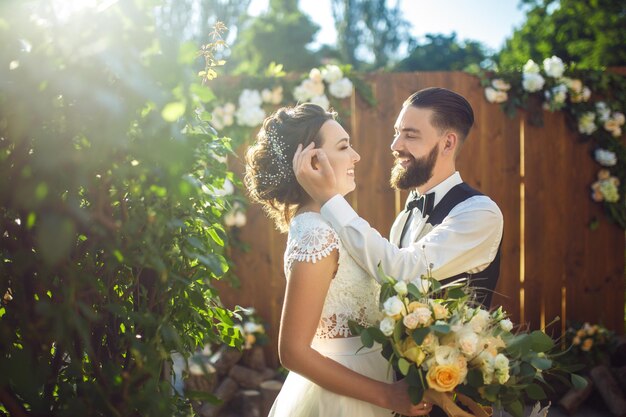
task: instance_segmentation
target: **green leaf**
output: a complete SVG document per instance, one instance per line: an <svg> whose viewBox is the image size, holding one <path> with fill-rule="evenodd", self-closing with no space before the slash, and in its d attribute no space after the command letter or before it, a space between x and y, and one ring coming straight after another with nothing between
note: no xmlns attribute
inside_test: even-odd
<svg viewBox="0 0 626 417"><path fill-rule="evenodd" d="M378 327L370 327L368 330L371 335L375 341L381 344L385 343L387 340L387 338Z"/></svg>
<svg viewBox="0 0 626 417"><path fill-rule="evenodd" d="M551 368L552 366L552 361L549 359L540 357L536 357L531 359L531 364L536 368L542 370L547 370Z"/></svg>
<svg viewBox="0 0 626 417"><path fill-rule="evenodd" d="M420 386L410 386L408 390L409 394L410 397L413 404L417 404L422 401L424 394L425 390Z"/></svg>
<svg viewBox="0 0 626 417"><path fill-rule="evenodd" d="M169 122L174 122L178 120L185 112L186 107L185 103L181 102L169 102L163 109L161 113L163 119Z"/></svg>
<svg viewBox="0 0 626 417"><path fill-rule="evenodd" d="M424 297L424 296L413 283L409 283L407 286L408 293L410 294L417 299Z"/></svg>
<svg viewBox="0 0 626 417"><path fill-rule="evenodd" d="M400 320L396 323L393 334L393 338L394 342L399 343L399 342L402 337L404 333L404 326L401 320Z"/></svg>
<svg viewBox="0 0 626 417"><path fill-rule="evenodd" d="M444 334L448 334L450 331L451 330L450 325L444 324L435 324L430 326L430 329L438 333Z"/></svg>
<svg viewBox="0 0 626 417"><path fill-rule="evenodd" d="M481 371L476 369L473 369L469 371L467 376L468 384L473 387L478 388L483 386L484 384L483 376Z"/></svg>
<svg viewBox="0 0 626 417"><path fill-rule="evenodd" d="M211 394L206 392L189 390L185 389L185 395L188 399L192 400L201 401L206 401L214 405L222 404L222 400Z"/></svg>
<svg viewBox="0 0 626 417"><path fill-rule="evenodd" d="M377 266L377 270L378 278L379 276L381 282L387 282L391 284L392 286L396 284L397 280L389 276L383 271L381 262L379 262Z"/></svg>
<svg viewBox="0 0 626 417"><path fill-rule="evenodd" d="M529 363L525 362L523 362L520 366L519 377L522 378L534 378L535 375L537 371L536 368Z"/></svg>
<svg viewBox="0 0 626 417"><path fill-rule="evenodd" d="M369 348L373 346L374 342L374 341L373 337L369 334L369 329L364 329L361 333L360 335L361 341L363 345L364 346Z"/></svg>
<svg viewBox="0 0 626 417"><path fill-rule="evenodd" d="M525 388L525 391L529 398L533 400L542 400L546 398L546 395L542 387L537 384L531 384Z"/></svg>
<svg viewBox="0 0 626 417"><path fill-rule="evenodd" d="M430 333L430 328L418 328L413 331L411 335L413 339L417 345L421 345L426 336Z"/></svg>
<svg viewBox="0 0 626 417"><path fill-rule="evenodd" d="M213 101L216 97L212 90L208 86L197 84L192 84L190 87L190 91L197 96L200 101L207 103Z"/></svg>
<svg viewBox="0 0 626 417"><path fill-rule="evenodd" d="M407 360L403 358L399 358L398 361L398 365L397 363L400 372L405 376L408 375L409 371L409 369L411 365Z"/></svg>
<svg viewBox="0 0 626 417"><path fill-rule="evenodd" d="M220 246L224 246L224 242L221 238L217 233L215 229L211 228L209 228L208 231L209 234L214 241Z"/></svg>
<svg viewBox="0 0 626 417"><path fill-rule="evenodd" d="M451 288L447 293L447 298L450 299L458 299L462 298L466 296L466 293L460 288Z"/></svg>
<svg viewBox="0 0 626 417"><path fill-rule="evenodd" d="M505 406L505 410L511 414L515 417L524 417L523 408L523 407L522 403L518 400L515 401Z"/></svg>
<svg viewBox="0 0 626 417"><path fill-rule="evenodd" d="M554 347L554 341L548 335L541 331L537 330L530 333L531 345L531 349L537 352L544 352L548 351Z"/></svg>
<svg viewBox="0 0 626 417"><path fill-rule="evenodd" d="M571 374L571 381L574 388L579 389L584 389L588 384L588 383L587 379L576 374Z"/></svg>

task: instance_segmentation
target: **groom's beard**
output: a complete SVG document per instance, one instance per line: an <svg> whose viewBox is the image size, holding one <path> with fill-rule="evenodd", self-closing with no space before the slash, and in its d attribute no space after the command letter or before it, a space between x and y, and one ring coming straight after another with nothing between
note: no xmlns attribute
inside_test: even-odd
<svg viewBox="0 0 626 417"><path fill-rule="evenodd" d="M414 158L412 154L401 152L394 152L393 154L396 159L401 158L408 158L412 161L409 166L405 168L397 162L392 169L390 181L391 188L403 190L414 188L425 184L433 175L433 171L437 161L438 155L438 144L435 144L429 154L419 159Z"/></svg>

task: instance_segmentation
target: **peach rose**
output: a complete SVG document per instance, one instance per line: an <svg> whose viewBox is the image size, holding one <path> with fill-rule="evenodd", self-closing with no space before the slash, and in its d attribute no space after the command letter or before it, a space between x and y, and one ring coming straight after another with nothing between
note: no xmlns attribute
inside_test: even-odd
<svg viewBox="0 0 626 417"><path fill-rule="evenodd" d="M461 371L456 364L451 364L447 365L435 365L430 368L426 376L429 387L439 392L451 392L461 381Z"/></svg>

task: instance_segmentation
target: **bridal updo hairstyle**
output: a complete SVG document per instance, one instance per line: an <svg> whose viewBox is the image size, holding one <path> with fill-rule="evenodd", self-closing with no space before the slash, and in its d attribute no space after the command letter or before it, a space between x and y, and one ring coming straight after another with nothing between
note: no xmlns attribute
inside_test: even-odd
<svg viewBox="0 0 626 417"><path fill-rule="evenodd" d="M316 148L322 147L321 139L318 134L321 127L326 121L335 119L336 113L327 111L317 105L309 103L305 103L294 107L283 107L264 120L263 126L257 135L256 142L248 149L245 159L245 172L244 182L252 200L261 204L269 217L274 220L279 230L283 232L287 232L289 223L300 205L306 202L310 198L297 181L294 175L292 161L297 147L300 143L305 147L313 142Z"/></svg>

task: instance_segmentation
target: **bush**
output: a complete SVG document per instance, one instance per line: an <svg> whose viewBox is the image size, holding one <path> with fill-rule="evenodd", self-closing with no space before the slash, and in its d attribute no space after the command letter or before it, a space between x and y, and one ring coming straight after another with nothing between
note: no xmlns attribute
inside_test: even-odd
<svg viewBox="0 0 626 417"><path fill-rule="evenodd" d="M212 282L225 274L229 264L223 256L226 236L220 220L229 203L218 192L229 174L223 157L231 152L228 139L220 138L200 119L205 115L195 110L214 98L192 67L199 47L160 37L153 11L156 1L122 1L101 10L74 12L51 1L3 1L0 16L0 174L2 178L0 217L2 223L0 279L0 415L7 411L12 415L99 416L126 416L189 415L189 400L173 394L167 370L172 350L188 355L206 341L240 345L239 333L232 327L231 313L222 307Z"/></svg>

